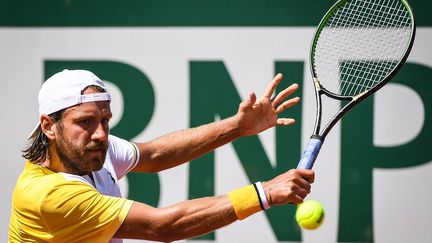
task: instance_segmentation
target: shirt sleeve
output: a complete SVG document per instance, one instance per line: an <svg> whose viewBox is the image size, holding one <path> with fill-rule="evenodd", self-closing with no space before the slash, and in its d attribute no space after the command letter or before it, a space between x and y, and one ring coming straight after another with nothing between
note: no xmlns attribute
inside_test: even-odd
<svg viewBox="0 0 432 243"><path fill-rule="evenodd" d="M138 148L136 144L112 135L109 135L109 150L111 150L109 154L111 161L117 177L117 179L121 179L138 164L139 158L139 152Z"/></svg>
<svg viewBox="0 0 432 243"><path fill-rule="evenodd" d="M91 241L96 242L107 242L110 240L121 225L126 217L133 202L127 199L103 195L97 191L91 186L85 183L74 181L69 181L53 187L44 198L39 210L46 225L55 242L87 242Z"/></svg>

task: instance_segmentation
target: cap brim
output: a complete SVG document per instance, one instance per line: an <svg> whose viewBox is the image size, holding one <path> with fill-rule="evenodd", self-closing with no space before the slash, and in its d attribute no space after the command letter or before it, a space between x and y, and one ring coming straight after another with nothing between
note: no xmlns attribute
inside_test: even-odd
<svg viewBox="0 0 432 243"><path fill-rule="evenodd" d="M30 139L34 138L36 134L37 129L40 127L40 122L37 123L37 124L29 135L27 139L29 140Z"/></svg>

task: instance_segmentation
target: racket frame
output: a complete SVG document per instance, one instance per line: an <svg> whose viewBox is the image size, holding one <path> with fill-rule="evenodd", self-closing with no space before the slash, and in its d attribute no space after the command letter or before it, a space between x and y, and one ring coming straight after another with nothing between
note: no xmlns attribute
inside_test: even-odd
<svg viewBox="0 0 432 243"><path fill-rule="evenodd" d="M402 58L398 62L393 70L380 82L370 89L353 96L345 96L334 93L324 88L317 77L314 67L314 58L316 43L318 42L319 36L329 18L343 5L350 0L340 0L333 5L327 12L320 22L314 34L310 50L310 69L315 89L316 111L316 116L313 134L308 144L303 153L297 168L304 168L311 169L326 137L329 132L342 117L358 103L370 96L390 81L401 68L406 61L412 48L414 42L416 31L416 23L414 14L410 5L406 0L400 0L404 5L410 14L412 21L411 29L412 33L407 47ZM322 96L323 94L330 98L341 101L348 101L348 103L343 107L330 119L321 132L322 110Z"/></svg>

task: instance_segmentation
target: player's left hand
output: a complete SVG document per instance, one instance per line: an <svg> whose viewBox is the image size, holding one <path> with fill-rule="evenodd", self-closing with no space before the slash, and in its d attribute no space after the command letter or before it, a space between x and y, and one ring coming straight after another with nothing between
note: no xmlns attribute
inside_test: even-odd
<svg viewBox="0 0 432 243"><path fill-rule="evenodd" d="M240 103L238 111L236 115L238 122L240 132L245 136L254 135L263 131L276 125L291 125L295 123L294 118L278 118L278 114L300 102L300 98L298 97L287 99L290 96L300 87L295 83L274 96L273 98L271 97L282 79L282 74L278 73L267 87L263 95L257 100L255 93L251 92L247 100Z"/></svg>

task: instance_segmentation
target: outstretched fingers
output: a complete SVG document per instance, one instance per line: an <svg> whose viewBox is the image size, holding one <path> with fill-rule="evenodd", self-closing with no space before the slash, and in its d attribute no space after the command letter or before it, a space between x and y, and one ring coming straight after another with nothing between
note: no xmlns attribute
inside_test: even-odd
<svg viewBox="0 0 432 243"><path fill-rule="evenodd" d="M270 84L267 87L265 91L263 96L266 98L270 99L270 98L276 89L279 84L282 80L282 74L280 73L278 73L274 78Z"/></svg>
<svg viewBox="0 0 432 243"><path fill-rule="evenodd" d="M250 92L247 105L249 106L253 106L255 104L256 100L256 96L254 92Z"/></svg>
<svg viewBox="0 0 432 243"><path fill-rule="evenodd" d="M300 102L300 98L298 97L294 97L296 98L292 98L286 101L285 101L281 104L276 107L276 113L278 114L282 112L288 108L289 108L299 103Z"/></svg>
<svg viewBox="0 0 432 243"><path fill-rule="evenodd" d="M256 96L254 92L250 92L249 95L248 99L245 100L240 103L240 109L244 111L245 110L249 109L255 104L256 100Z"/></svg>
<svg viewBox="0 0 432 243"><path fill-rule="evenodd" d="M281 106L279 104L283 102L286 98L293 94L299 87L300 86L296 83L294 83L287 88L277 94L272 101L274 106L275 107Z"/></svg>
<svg viewBox="0 0 432 243"><path fill-rule="evenodd" d="M278 124L276 125L285 126L294 125L295 123L295 119L291 118L278 118L276 123Z"/></svg>

